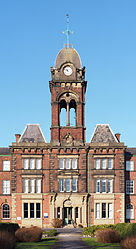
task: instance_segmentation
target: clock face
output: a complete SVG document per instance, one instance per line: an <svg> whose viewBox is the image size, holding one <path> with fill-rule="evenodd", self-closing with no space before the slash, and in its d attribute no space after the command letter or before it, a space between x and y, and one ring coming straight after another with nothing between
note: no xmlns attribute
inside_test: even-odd
<svg viewBox="0 0 136 249"><path fill-rule="evenodd" d="M66 76L70 76L72 73L72 68L70 66L66 66L64 69L64 73Z"/></svg>

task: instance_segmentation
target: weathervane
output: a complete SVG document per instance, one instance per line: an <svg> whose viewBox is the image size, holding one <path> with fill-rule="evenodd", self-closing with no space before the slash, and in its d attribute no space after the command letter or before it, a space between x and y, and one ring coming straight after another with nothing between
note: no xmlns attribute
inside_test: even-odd
<svg viewBox="0 0 136 249"><path fill-rule="evenodd" d="M67 30L61 33L66 34L67 38L67 48L69 48L69 35L74 33L72 32L74 31L70 31L69 28L69 14L65 15L67 16Z"/></svg>

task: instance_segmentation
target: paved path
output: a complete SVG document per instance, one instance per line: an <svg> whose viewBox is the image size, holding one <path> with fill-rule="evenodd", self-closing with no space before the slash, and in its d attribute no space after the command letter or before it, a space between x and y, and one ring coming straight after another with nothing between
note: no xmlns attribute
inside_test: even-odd
<svg viewBox="0 0 136 249"><path fill-rule="evenodd" d="M53 249L64 249L62 248L67 249L90 249L90 247L85 244L82 240L82 236L81 232L77 231L79 230L76 231L76 229L72 230L72 231L67 229L67 231L65 228L65 234L63 231L58 234L58 240L57 240L52 248Z"/></svg>

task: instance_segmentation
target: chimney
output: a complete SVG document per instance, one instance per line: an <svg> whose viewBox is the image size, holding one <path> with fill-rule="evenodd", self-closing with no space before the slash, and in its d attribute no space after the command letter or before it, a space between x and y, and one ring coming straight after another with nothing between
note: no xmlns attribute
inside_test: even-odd
<svg viewBox="0 0 136 249"><path fill-rule="evenodd" d="M118 141L119 143L120 141L120 133L116 133L115 135Z"/></svg>
<svg viewBox="0 0 136 249"><path fill-rule="evenodd" d="M19 134L15 134L16 139L16 143L17 143L21 135Z"/></svg>

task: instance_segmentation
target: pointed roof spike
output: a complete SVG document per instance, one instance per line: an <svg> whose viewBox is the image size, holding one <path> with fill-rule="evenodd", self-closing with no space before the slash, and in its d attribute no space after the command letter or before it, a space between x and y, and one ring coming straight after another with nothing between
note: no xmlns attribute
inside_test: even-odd
<svg viewBox="0 0 136 249"><path fill-rule="evenodd" d="M69 48L70 46L69 42L69 38L70 34L73 34L73 31L70 31L69 26L69 14L65 15L67 16L67 29L65 31L61 32L67 36L67 42L66 47Z"/></svg>

